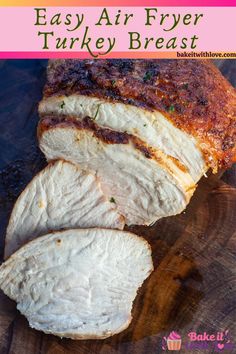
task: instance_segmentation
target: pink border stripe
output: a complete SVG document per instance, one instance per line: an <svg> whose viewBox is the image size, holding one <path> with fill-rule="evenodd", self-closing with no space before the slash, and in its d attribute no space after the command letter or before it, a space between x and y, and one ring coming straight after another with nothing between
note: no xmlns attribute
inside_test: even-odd
<svg viewBox="0 0 236 354"><path fill-rule="evenodd" d="M196 7L232 7L236 6L236 0L172 0L110 0L82 0L78 2L78 0L70 0L66 2L65 0L39 0L33 3L33 0L0 0L0 6L3 7L40 7L79 7L77 6L95 7L99 6L106 7L118 6L133 7Z"/></svg>
<svg viewBox="0 0 236 354"><path fill-rule="evenodd" d="M60 51L54 52L46 52L0 52L0 59L50 59L48 58L55 59L66 59L71 58L92 59L91 55L87 52L58 52ZM154 52L113 52L108 55L104 56L99 56L100 59L105 58L135 58L140 57L140 58L144 57L163 56L163 54ZM175 57L174 52L170 52L166 55L170 57ZM96 54L96 52L93 53Z"/></svg>
<svg viewBox="0 0 236 354"><path fill-rule="evenodd" d="M59 52L0 52L0 58L3 59L41 59L46 58L44 59L53 58L74 58L78 57L83 59L86 58L91 58L90 54L86 52L61 52L57 51Z"/></svg>
<svg viewBox="0 0 236 354"><path fill-rule="evenodd" d="M0 59L68 59L73 58L86 59L90 59L92 58L89 53L85 52L0 52ZM181 57L177 57L176 52L172 51L165 51L161 52L113 52L108 55L104 56L99 56L99 59L112 58L144 58L148 59L155 58L174 58L181 59ZM225 55L227 53L222 51L216 52L213 51L212 53L218 54L214 58L236 59L236 52L234 56L230 55L229 56ZM191 57L191 59L203 59L200 57ZM210 57L205 57L205 59L213 59ZM197 53L201 53L199 50Z"/></svg>

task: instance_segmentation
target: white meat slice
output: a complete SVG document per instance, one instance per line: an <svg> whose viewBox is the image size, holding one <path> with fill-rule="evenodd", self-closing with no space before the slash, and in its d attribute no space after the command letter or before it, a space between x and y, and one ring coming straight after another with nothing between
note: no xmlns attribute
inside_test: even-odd
<svg viewBox="0 0 236 354"><path fill-rule="evenodd" d="M45 130L42 128L43 122L39 127L39 141L40 147L49 161L56 159L64 159L80 165L84 169L96 173L99 179L103 190L110 200L116 204L120 213L125 216L127 225L135 224L148 225L163 217L177 214L184 210L192 195L195 189L195 185L190 175L177 166L173 160L160 151L151 150L154 154L151 158L147 158L144 153L133 144L132 137L129 137L129 142L122 144L107 143L95 136L93 130L71 127L69 122L65 122L63 126L59 125L53 126Z"/></svg>
<svg viewBox="0 0 236 354"><path fill-rule="evenodd" d="M9 258L0 268L0 286L6 295L17 302L17 308L28 320L31 327L44 332L74 339L102 339L113 335L127 328L132 318L131 312L132 304L138 289L153 270L151 251L150 247L144 239L128 232L114 230L100 229L91 229L69 230L46 235L36 239L24 246ZM36 236L32 232L32 237Z"/></svg>
<svg viewBox="0 0 236 354"><path fill-rule="evenodd" d="M117 228L122 229L124 226L124 219L119 215L115 204L106 200L95 176L86 172L82 171L79 167L67 162L59 161L49 165L37 175L32 180L19 197L13 209L7 230L5 245L5 257L9 256L21 246L33 237L41 236L51 231L69 228L79 228L94 227Z"/></svg>

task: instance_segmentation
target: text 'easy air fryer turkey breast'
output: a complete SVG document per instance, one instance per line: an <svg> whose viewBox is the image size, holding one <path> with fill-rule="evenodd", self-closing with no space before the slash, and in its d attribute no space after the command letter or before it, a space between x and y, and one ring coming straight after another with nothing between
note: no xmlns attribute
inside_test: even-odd
<svg viewBox="0 0 236 354"><path fill-rule="evenodd" d="M98 179L93 175L81 170L79 167L67 162L61 161L50 164L43 170L35 176L19 197L13 209L7 230L5 242L5 258L9 256L21 246L34 237L41 236L51 231L59 230L69 228L102 227L123 229L124 225L124 219L118 212L116 206L105 198L103 193L99 185Z"/></svg>
<svg viewBox="0 0 236 354"><path fill-rule="evenodd" d="M162 217L179 213L186 207L195 188L195 184L184 166L171 157L166 156L163 152L150 147L138 138L126 133L121 133L108 129L100 128L95 121L87 117L80 121L64 116L58 117L52 116L41 119L38 130L39 144L48 160L63 159L70 161L89 171L95 171L105 195L117 205L118 210L125 218L127 224L150 224Z"/></svg>
<svg viewBox="0 0 236 354"><path fill-rule="evenodd" d="M127 328L132 318L131 312L132 304L138 289L153 270L150 246L144 239L133 234L124 231L100 229L93 229L69 230L40 237L24 246L9 258L0 268L0 286L6 295L17 302L17 308L28 320L31 327L44 332L74 339L90 339L95 338L102 339L118 333Z"/></svg>
<svg viewBox="0 0 236 354"><path fill-rule="evenodd" d="M236 91L227 81L210 61L198 60L126 60L122 59L112 60L50 60L48 68L48 79L44 91L44 96L39 108L41 116L45 114L66 114L73 115L82 120L86 116L95 117L97 124L117 131L126 132L139 137L149 145L155 147L180 160L189 170L194 182L198 181L207 168L211 167L216 171L218 167L228 168L236 159L236 149L235 145L236 135Z"/></svg>

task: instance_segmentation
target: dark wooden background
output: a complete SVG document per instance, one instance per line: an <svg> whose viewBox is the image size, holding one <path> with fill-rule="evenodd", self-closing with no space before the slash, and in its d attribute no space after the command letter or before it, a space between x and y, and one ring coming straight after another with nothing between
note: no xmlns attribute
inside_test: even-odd
<svg viewBox="0 0 236 354"><path fill-rule="evenodd" d="M15 304L0 292L0 354L101 354L153 354L163 353L160 340L173 329L181 334L183 342L187 342L187 334L191 331L214 333L221 331L229 330L230 343L235 342L233 349L221 351L227 353L236 353L236 191L236 170L233 166L220 180L218 175L202 180L198 190L186 211L180 215L161 220L151 228L136 228L132 230L145 236L152 246L155 270L139 292L134 304L133 314L134 318L129 328L122 333L104 341L74 341L43 334L29 328L27 322L16 310ZM11 209L17 197L29 181L46 163L37 146L36 138L37 114L37 104L41 97L42 88L45 81L45 70L47 62L42 60L10 60L0 62L0 238L0 256L2 260L5 232ZM224 75L236 86L236 60L220 60L215 62ZM212 346L207 349L188 350L183 347L180 353L216 353Z"/></svg>

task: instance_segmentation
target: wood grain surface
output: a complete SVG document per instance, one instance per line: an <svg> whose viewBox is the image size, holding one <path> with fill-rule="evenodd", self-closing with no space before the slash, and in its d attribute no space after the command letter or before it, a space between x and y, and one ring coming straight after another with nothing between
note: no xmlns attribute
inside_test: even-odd
<svg viewBox="0 0 236 354"><path fill-rule="evenodd" d="M28 327L27 320L16 311L15 303L8 299L4 294L0 292L0 354L104 354L154 354L165 353L162 349L162 338L174 330L183 336L181 353L213 353L217 352L212 343L208 349L185 349L188 338L187 333L194 331L198 333L207 332L211 334L221 331L228 330L231 345L235 344L231 349L220 351L227 353L236 353L236 328L235 324L236 314L236 177L234 167L219 180L220 175L202 179L198 189L186 211L180 215L163 219L151 227L134 227L130 229L138 234L143 235L151 244L155 269L138 294L133 307L133 321L127 330L120 334L102 341L74 341L43 334ZM45 165L45 160L36 147L35 130L37 122L37 102L40 97L43 84L46 62L42 61L11 61L9 62L0 62L0 69L3 87L0 91L0 120L1 124L0 139L0 208L1 256L3 250L5 230L11 209L16 198L35 173ZM217 63L226 76L235 78L235 61L221 61Z"/></svg>

